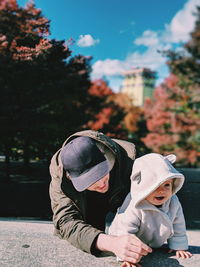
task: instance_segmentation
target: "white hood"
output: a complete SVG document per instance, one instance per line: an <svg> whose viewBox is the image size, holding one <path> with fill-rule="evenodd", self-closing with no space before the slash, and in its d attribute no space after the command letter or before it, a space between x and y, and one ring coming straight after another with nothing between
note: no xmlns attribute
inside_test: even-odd
<svg viewBox="0 0 200 267"><path fill-rule="evenodd" d="M155 153L150 153L136 159L133 165L131 177L131 196L134 206L137 207L140 202L144 199L150 194L164 182L169 179L175 179L173 186L173 194L175 194L182 186L184 182L184 176L173 167L171 163L175 162L177 156L173 155L169 155L165 157L159 154Z"/></svg>

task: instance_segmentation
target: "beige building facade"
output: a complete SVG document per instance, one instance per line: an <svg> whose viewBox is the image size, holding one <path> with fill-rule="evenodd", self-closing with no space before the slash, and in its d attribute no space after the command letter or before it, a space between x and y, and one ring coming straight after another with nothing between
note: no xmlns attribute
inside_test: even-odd
<svg viewBox="0 0 200 267"><path fill-rule="evenodd" d="M133 69L125 72L124 74L124 78L121 90L121 92L127 94L130 98L131 99L134 106L143 106L145 99L150 98L152 98L155 85L156 73L146 68L135 68Z"/></svg>

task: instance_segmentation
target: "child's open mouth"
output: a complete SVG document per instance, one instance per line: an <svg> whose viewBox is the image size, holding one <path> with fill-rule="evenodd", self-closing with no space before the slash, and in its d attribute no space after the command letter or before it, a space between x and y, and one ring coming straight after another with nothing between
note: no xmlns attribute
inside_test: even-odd
<svg viewBox="0 0 200 267"><path fill-rule="evenodd" d="M164 198L164 196L160 196L158 197L154 197L158 200L163 200Z"/></svg>

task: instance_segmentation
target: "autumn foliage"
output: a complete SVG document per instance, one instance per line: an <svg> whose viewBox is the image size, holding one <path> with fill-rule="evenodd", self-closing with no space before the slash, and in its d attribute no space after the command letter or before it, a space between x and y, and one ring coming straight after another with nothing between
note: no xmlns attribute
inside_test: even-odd
<svg viewBox="0 0 200 267"><path fill-rule="evenodd" d="M135 106L133 106L132 102L128 95L123 93L117 93L112 96L112 100L120 107L124 110L125 115L123 119L123 123L125 128L128 130L126 131L133 133L138 131L138 122L140 119L142 115L142 111L141 107Z"/></svg>
<svg viewBox="0 0 200 267"><path fill-rule="evenodd" d="M123 128L122 123L125 113L124 109L119 104L115 102L114 97L116 95L107 84L104 80L100 79L98 80L94 80L91 85L88 92L92 99L88 106L87 112L89 113L91 118L88 122L86 126L91 129L94 130L102 131L106 134L113 137L126 138L126 132Z"/></svg>
<svg viewBox="0 0 200 267"><path fill-rule="evenodd" d="M25 9L18 7L16 0L1 0L0 5L1 17L1 21L0 44L0 52L5 54L10 55L13 60L30 60L34 57L38 56L52 46L49 40L45 38L49 35L49 20L43 17L40 9L35 8L34 4L30 2L27 4Z"/></svg>
<svg viewBox="0 0 200 267"><path fill-rule="evenodd" d="M1 139L0 148L1 153L6 156L6 166L9 167L9 159L13 157L12 151L22 150L22 159L27 167L30 159L49 159L67 136L77 131L89 128L95 130L99 130L113 137L126 138L127 136L122 123L124 115L124 110L115 103L110 97L114 94L105 81L101 80L91 82L90 77L91 67L90 63L91 57L87 57L80 55L73 56L68 46L71 41L50 39L50 22L35 5L32 0L24 7L20 7L15 0L2 0L0 3L0 85L1 89L0 108Z"/></svg>
<svg viewBox="0 0 200 267"><path fill-rule="evenodd" d="M0 85L1 89L0 108L1 139L0 150L6 157L6 162L8 162L13 148L23 150L23 160L28 163L29 160L36 157L40 159L46 158L54 152L59 144L71 133L82 128L86 122L86 118L84 112L87 101L87 95L90 84L89 74L90 72L90 58L79 55L72 57L69 49L65 41L55 40L49 38L50 26L49 20L43 16L42 11L36 8L32 0L24 7L18 6L17 1L11 0L2 0L0 3Z"/></svg>
<svg viewBox="0 0 200 267"><path fill-rule="evenodd" d="M187 77L171 74L160 86L155 89L154 95L154 99L146 102L144 110L145 110L145 115L149 132L146 137L142 139L145 144L154 151L162 154L175 153L177 156L179 165L188 166L198 166L200 157L200 124L199 101L200 88L198 84L194 83L194 81L186 82Z"/></svg>
<svg viewBox="0 0 200 267"><path fill-rule="evenodd" d="M153 100L146 102L145 109L145 114L147 121L147 125L149 132L143 140L147 146L153 150L153 151L166 154L171 152L176 154L178 158L178 164L184 166L200 166L200 84L200 7L197 7L196 14L196 23L190 39L183 47L181 51L177 52L173 51L165 51L164 53L168 59L168 64L171 74L155 91Z"/></svg>

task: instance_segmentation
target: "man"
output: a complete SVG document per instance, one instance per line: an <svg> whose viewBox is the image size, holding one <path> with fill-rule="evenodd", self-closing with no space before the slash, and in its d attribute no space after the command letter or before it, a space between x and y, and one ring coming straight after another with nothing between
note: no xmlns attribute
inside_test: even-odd
<svg viewBox="0 0 200 267"><path fill-rule="evenodd" d="M116 212L117 208L123 203L123 201L130 190L130 176L135 155L135 148L133 144L123 140L112 139L101 133L89 130L86 130L70 136L64 143L61 149L56 152L51 161L50 168L50 172L52 179L50 186L50 195L53 214L53 220L55 228L55 232L60 238L68 240L74 246L86 252L97 255L102 251L108 251L113 253L125 261L132 263L137 263L143 255L147 255L152 250L133 235L125 235L120 237L108 235L104 233L106 215L110 212Z"/></svg>

